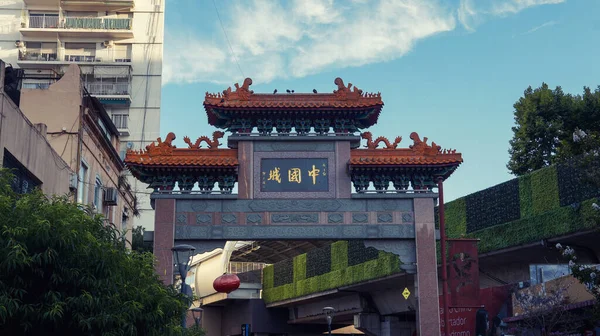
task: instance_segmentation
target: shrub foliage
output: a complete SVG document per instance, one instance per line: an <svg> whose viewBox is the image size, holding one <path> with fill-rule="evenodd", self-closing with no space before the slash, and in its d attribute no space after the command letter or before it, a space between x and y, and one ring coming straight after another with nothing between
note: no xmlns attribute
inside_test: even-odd
<svg viewBox="0 0 600 336"><path fill-rule="evenodd" d="M152 254L134 252L126 249L116 229L106 225L101 217L92 217L65 198L47 198L39 190L29 194L15 194L10 187L11 176L5 171L0 171L0 334L5 335L181 335L180 322L189 302L174 289L163 285L154 271Z"/></svg>

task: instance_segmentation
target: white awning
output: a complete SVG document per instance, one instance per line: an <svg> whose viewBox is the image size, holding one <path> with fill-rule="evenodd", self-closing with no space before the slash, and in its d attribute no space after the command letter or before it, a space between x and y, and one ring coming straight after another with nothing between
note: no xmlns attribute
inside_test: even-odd
<svg viewBox="0 0 600 336"><path fill-rule="evenodd" d="M101 77L116 78L120 78L129 77L129 70L130 70L129 66L94 66L94 77L100 78Z"/></svg>

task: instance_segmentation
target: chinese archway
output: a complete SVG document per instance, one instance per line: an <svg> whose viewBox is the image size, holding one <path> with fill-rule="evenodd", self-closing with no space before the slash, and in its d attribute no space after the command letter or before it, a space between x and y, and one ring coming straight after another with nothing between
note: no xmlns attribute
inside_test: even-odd
<svg viewBox="0 0 600 336"><path fill-rule="evenodd" d="M165 283L171 283L173 276L171 248L176 242L195 245L198 253L222 246L227 240L312 240L317 239L364 240L366 245L399 254L404 271L415 273L418 325L421 335L436 335L440 331L434 209L438 194L433 190L438 183L448 178L462 162L461 154L441 147L414 132L405 141L399 136L392 141L363 131L377 123L384 104L380 93L367 93L337 77L333 83L338 87L331 93L255 93L250 88L252 80L248 78L242 84L215 94L206 92L204 104L209 124L219 129L211 137L183 138L186 148L177 148L174 144L175 134L171 133L142 150L128 151L125 161L133 175L153 189L152 200L156 213L155 219L154 252L158 260L157 269ZM226 131L228 135L227 141L222 140Z"/></svg>

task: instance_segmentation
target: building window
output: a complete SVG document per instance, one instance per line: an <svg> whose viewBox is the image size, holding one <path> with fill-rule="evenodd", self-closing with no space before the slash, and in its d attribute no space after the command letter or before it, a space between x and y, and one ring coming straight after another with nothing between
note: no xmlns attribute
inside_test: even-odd
<svg viewBox="0 0 600 336"><path fill-rule="evenodd" d="M530 264L530 281L531 285L543 283L563 276L568 275L571 273L569 266L565 264Z"/></svg>
<svg viewBox="0 0 600 336"><path fill-rule="evenodd" d="M20 51L19 55L19 59L25 61L57 61L57 43L53 42L26 42L26 48Z"/></svg>
<svg viewBox="0 0 600 336"><path fill-rule="evenodd" d="M88 166L83 162L81 162L81 165L79 170L78 183L78 189L77 187L78 195L78 202L82 204L85 204L87 200L87 192L88 170Z"/></svg>
<svg viewBox="0 0 600 336"><path fill-rule="evenodd" d="M113 110L112 113L112 118L113 122L117 129L127 129L128 127L128 113L126 109L125 112L124 112Z"/></svg>
<svg viewBox="0 0 600 336"><path fill-rule="evenodd" d="M64 46L65 48L65 61L70 62L96 62L96 43L81 43L65 42Z"/></svg>
<svg viewBox="0 0 600 336"><path fill-rule="evenodd" d="M98 118L98 125L101 130L101 132L108 141L111 142L111 135L108 131L105 124L104 123L101 118Z"/></svg>
<svg viewBox="0 0 600 336"><path fill-rule="evenodd" d="M58 28L59 21L59 17L58 13L35 13L31 12L29 16L29 28Z"/></svg>
<svg viewBox="0 0 600 336"><path fill-rule="evenodd" d="M103 197L102 188L102 182L100 178L96 176L96 179L94 187L94 200L93 204L94 204L96 210L99 211L102 209L102 195Z"/></svg>
<svg viewBox="0 0 600 336"><path fill-rule="evenodd" d="M41 185L41 181L40 181L28 170L9 152L5 148L4 152L3 165L4 168L10 169L12 174L14 175L12 184L11 185L13 191L24 194L32 192L35 188Z"/></svg>

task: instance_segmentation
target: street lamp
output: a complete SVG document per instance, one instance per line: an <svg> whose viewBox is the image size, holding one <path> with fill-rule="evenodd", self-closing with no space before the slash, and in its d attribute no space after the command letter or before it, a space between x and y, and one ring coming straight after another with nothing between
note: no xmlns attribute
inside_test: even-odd
<svg viewBox="0 0 600 336"><path fill-rule="evenodd" d="M185 282L187 274L190 268L190 258L195 250L195 247L190 245L183 244L181 245L177 245L172 248L173 256L174 261L181 278L182 283L181 288L181 293L186 295L186 284ZM186 326L186 317L184 313L182 322L182 326L185 330Z"/></svg>
<svg viewBox="0 0 600 336"><path fill-rule="evenodd" d="M326 307L322 309L324 310L323 311L326 316L326 318L328 326L328 330L329 336L331 336L331 326L335 310L333 307Z"/></svg>
<svg viewBox="0 0 600 336"><path fill-rule="evenodd" d="M199 307L191 308L193 319L194 317L196 328L199 328L201 325L201 320L203 312L203 309Z"/></svg>

